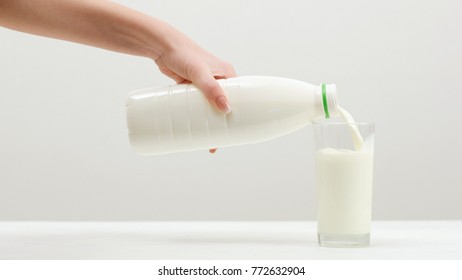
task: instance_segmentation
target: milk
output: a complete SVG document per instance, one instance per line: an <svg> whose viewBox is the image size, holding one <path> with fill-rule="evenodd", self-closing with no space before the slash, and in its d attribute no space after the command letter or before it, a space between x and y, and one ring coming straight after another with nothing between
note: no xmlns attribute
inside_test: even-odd
<svg viewBox="0 0 462 280"><path fill-rule="evenodd" d="M344 235L367 234L370 232L372 194L373 154L372 149L363 147L360 151L326 148L317 151L315 156L316 172L317 206L318 234Z"/></svg>
<svg viewBox="0 0 462 280"><path fill-rule="evenodd" d="M351 131L351 135L353 143L355 150L361 150L363 143L363 139L355 122L352 116L344 109L340 107L339 106L338 111L340 116L347 124L351 124L349 126Z"/></svg>
<svg viewBox="0 0 462 280"><path fill-rule="evenodd" d="M317 200L317 214L319 241L322 246L364 246L368 244L370 230L372 198L374 137L373 128L363 137L352 116L342 108L338 108L339 114L346 124L326 124L322 131L317 131L322 137L318 138L320 148L316 152L315 157ZM351 137L352 146L347 141Z"/></svg>

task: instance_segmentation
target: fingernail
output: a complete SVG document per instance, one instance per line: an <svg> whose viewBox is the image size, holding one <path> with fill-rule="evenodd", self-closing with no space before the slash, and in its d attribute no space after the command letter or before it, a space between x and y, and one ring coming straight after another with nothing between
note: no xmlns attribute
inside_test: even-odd
<svg viewBox="0 0 462 280"><path fill-rule="evenodd" d="M215 102L219 109L225 113L226 114L230 113L232 111L228 102L225 96L219 96L215 101Z"/></svg>

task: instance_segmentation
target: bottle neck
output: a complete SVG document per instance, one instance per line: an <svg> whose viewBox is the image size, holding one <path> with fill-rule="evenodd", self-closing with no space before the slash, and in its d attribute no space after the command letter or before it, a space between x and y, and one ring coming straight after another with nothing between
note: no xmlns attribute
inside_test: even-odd
<svg viewBox="0 0 462 280"><path fill-rule="evenodd" d="M332 116L334 116L338 115L338 110L337 95L336 88L335 84L331 84L327 85L324 83L320 85L321 89L321 93L323 109L325 118L328 119Z"/></svg>

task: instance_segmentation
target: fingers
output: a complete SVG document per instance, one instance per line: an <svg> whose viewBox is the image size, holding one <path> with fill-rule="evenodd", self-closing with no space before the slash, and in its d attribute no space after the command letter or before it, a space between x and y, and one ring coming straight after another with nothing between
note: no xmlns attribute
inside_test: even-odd
<svg viewBox="0 0 462 280"><path fill-rule="evenodd" d="M231 64L227 63L226 63L224 67L225 67L227 75L226 73L226 76L227 78L236 77L237 75L234 68Z"/></svg>
<svg viewBox="0 0 462 280"><path fill-rule="evenodd" d="M227 114L231 112L231 108L228 100L223 90L219 84L215 79L208 69L202 69L196 73L192 78L192 82L203 92L208 100L211 104L215 104L223 113Z"/></svg>

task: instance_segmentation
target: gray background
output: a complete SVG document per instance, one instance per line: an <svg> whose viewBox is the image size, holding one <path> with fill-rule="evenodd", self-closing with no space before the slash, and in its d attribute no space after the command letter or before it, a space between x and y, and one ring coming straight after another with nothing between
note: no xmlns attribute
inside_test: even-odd
<svg viewBox="0 0 462 280"><path fill-rule="evenodd" d="M128 142L125 115L125 95L133 89L171 84L169 79L161 75L150 60L0 29L0 220L269 220L314 219L314 183L312 130L308 127L290 135L265 143L221 149L214 156L202 151L151 157L139 157L132 152ZM233 64L240 75L273 75L303 80L315 84L326 82L338 84L340 104L360 121L376 121L376 143L374 219L462 219L462 185L460 171L462 116L461 112L462 36L461 1L243 1L182 1L178 0L134 1L118 1L167 21L193 38L205 48Z"/></svg>

